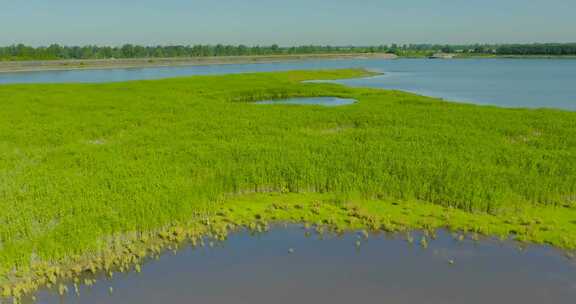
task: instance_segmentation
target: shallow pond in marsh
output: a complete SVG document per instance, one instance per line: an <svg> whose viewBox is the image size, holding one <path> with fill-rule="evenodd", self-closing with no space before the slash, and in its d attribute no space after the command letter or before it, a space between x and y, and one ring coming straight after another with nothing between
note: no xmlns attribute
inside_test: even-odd
<svg viewBox="0 0 576 304"><path fill-rule="evenodd" d="M293 98L274 100L268 100L256 102L256 104L285 104L308 105L313 105L330 106L328 107L335 106L339 106L352 104L356 102L356 100L352 99L332 97L311 97L307 98Z"/></svg>
<svg viewBox="0 0 576 304"><path fill-rule="evenodd" d="M60 298L54 291L40 291L37 303L120 303L124 304L193 303L426 303L573 303L576 296L576 264L557 250L535 245L520 251L515 243L483 240L477 242L470 240L458 241L450 234L440 230L436 240L431 240L425 250L420 244L421 234L413 233L414 243L407 242L404 235L371 234L367 240L359 233L348 233L342 236L309 234L300 226L274 227L267 233L255 235L245 232L234 233L225 241L193 249L188 247L174 253L166 253L158 260L151 260L143 265L141 273L116 274L111 280L101 279L91 287L80 287L80 295L70 294Z"/></svg>
<svg viewBox="0 0 576 304"><path fill-rule="evenodd" d="M237 64L193 66L130 68L91 70L49 71L6 73L0 73L0 84L23 83L105 82L163 78L196 75L207 75L296 70L355 68L362 68L386 74L377 77L337 81L347 85L401 90L456 101L507 107L554 108L576 111L576 60L572 59L464 59L450 60L404 59L391 60L381 59L344 59L342 60L308 60L271 63Z"/></svg>

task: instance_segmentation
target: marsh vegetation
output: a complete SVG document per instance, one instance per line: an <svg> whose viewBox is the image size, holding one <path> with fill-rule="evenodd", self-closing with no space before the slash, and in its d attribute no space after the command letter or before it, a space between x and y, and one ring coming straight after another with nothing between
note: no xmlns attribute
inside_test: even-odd
<svg viewBox="0 0 576 304"><path fill-rule="evenodd" d="M9 85L0 87L0 254L0 285L5 296L19 296L47 284L55 284L62 278L72 279L85 272L110 271L135 267L144 257L184 241L197 241L207 233L222 239L237 226L264 230L271 222L301 222L327 225L336 230L363 229L398 231L416 228L431 232L443 227L458 231L512 237L522 241L544 243L569 250L576 246L576 113L556 110L505 109L453 103L397 91L347 87L328 83L301 83L306 80L350 78L368 75L364 70L335 70L208 76L102 84L61 84ZM261 106L253 102L273 99L328 96L358 100L355 104L339 107L285 105Z"/></svg>

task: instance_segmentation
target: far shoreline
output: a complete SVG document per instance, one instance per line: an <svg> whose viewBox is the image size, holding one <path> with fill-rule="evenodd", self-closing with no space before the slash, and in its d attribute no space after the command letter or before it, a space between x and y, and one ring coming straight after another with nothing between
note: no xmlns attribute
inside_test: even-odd
<svg viewBox="0 0 576 304"><path fill-rule="evenodd" d="M0 74L26 72L59 71L92 70L141 68L160 67L173 67L219 65L262 63L273 63L297 61L312 60L364 59L383 59L387 60L398 59L426 59L426 56L402 56L386 53L348 53L336 54L331 53L327 54L276 55L236 56L187 57L142 58L110 59L87 59L45 60L23 61L0 61ZM519 55L497 55L485 56L477 55L463 56L458 53L452 58L443 58L434 60L490 59L558 59L575 60L576 56Z"/></svg>
<svg viewBox="0 0 576 304"><path fill-rule="evenodd" d="M273 55L251 56L228 56L206 57L185 57L163 58L105 59L93 59L79 60L75 59L63 60L16 61L0 61L0 73L36 72L43 71L60 71L83 70L109 69L130 68L163 67L193 66L212 65L241 64L260 63L270 63L294 61L309 60L361 59L395 59L399 57L393 54L379 53L348 53L344 54L319 54L297 55Z"/></svg>

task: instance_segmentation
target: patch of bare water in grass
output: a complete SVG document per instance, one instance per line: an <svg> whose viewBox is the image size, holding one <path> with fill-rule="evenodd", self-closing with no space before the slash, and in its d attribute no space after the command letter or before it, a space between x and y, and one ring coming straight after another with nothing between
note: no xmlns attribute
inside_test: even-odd
<svg viewBox="0 0 576 304"><path fill-rule="evenodd" d="M306 97L302 98L291 98L275 100L269 100L254 102L257 104L285 104L308 105L313 105L330 106L328 107L335 106L341 106L346 105L353 104L358 101L353 99L332 97Z"/></svg>

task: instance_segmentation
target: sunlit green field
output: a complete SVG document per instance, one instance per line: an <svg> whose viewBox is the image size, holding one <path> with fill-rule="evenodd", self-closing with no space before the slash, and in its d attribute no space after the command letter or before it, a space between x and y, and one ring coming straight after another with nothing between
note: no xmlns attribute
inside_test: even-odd
<svg viewBox="0 0 576 304"><path fill-rule="evenodd" d="M426 228L422 221L435 214L434 228L443 226L486 233L523 235L523 239L569 249L576 249L576 113L550 110L507 109L452 103L402 92L351 88L334 84L302 83L303 80L361 77L367 72L356 70L304 71L198 77L102 84L7 85L0 88L0 283L14 280L14 273L25 273L35 264L45 262L64 263L69 258L96 254L107 247L110 237L186 224L201 214L208 216L218 214L225 206L230 218L254 217L257 207L244 210L242 206L277 203L281 204L308 203L320 200L329 207L354 204L369 216L386 217L390 224ZM332 96L357 99L359 103L338 107L253 104L259 100L297 96ZM298 221L287 213L269 219ZM426 211L416 216L420 207Z"/></svg>

